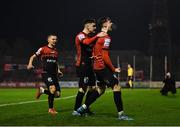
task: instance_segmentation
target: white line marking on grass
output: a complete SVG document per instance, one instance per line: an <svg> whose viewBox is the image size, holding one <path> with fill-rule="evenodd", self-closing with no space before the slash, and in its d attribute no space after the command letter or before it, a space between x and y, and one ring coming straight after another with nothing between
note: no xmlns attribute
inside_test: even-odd
<svg viewBox="0 0 180 127"><path fill-rule="evenodd" d="M0 107L10 106L15 105L19 105L32 103L45 102L48 100L46 99L42 100L40 100L28 101L20 102L14 103L0 104ZM77 96L75 95L71 95L73 96L69 96L60 98L56 98L55 100L64 100L69 99ZM106 91L106 93L113 92L111 91Z"/></svg>
<svg viewBox="0 0 180 127"><path fill-rule="evenodd" d="M28 101L20 102L14 103L0 104L0 107L10 106L15 105L19 105L24 104L33 103L44 102L48 100L46 99L42 100L40 100ZM54 99L57 100L62 100L72 98L76 96L77 95L72 95L74 96L70 96Z"/></svg>

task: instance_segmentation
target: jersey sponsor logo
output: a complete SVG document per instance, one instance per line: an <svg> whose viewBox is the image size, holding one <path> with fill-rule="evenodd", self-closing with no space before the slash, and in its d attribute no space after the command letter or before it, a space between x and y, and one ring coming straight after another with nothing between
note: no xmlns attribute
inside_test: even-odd
<svg viewBox="0 0 180 127"><path fill-rule="evenodd" d="M41 53L42 48L39 48L37 52L36 51L36 55L40 55Z"/></svg>
<svg viewBox="0 0 180 127"><path fill-rule="evenodd" d="M78 38L80 41L85 38L85 35L84 34L80 34L79 36L78 34Z"/></svg>
<svg viewBox="0 0 180 127"><path fill-rule="evenodd" d="M56 63L56 60L52 59L47 59L46 61L49 63Z"/></svg>
<svg viewBox="0 0 180 127"><path fill-rule="evenodd" d="M107 38L106 40L105 38L104 45L105 47L109 47L111 40Z"/></svg>

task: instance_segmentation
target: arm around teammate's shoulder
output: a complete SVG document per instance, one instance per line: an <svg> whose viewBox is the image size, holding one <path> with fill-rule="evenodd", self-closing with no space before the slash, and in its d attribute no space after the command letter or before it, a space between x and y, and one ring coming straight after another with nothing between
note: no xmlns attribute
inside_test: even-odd
<svg viewBox="0 0 180 127"><path fill-rule="evenodd" d="M99 37L103 37L107 35L107 33L101 32L99 33L98 34L91 38L86 38L82 41L83 43L84 44L89 45L94 42L95 42L95 40Z"/></svg>

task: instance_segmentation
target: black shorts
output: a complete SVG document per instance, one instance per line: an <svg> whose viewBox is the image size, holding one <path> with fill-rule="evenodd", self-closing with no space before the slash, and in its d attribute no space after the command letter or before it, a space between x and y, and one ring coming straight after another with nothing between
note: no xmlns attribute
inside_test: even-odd
<svg viewBox="0 0 180 127"><path fill-rule="evenodd" d="M59 81L57 76L58 75L54 74L43 73L42 76L42 78L44 82L45 83L47 88L49 89L49 86L54 85L55 85L56 89L56 91L59 91L60 93L60 86L58 81Z"/></svg>
<svg viewBox="0 0 180 127"><path fill-rule="evenodd" d="M131 81L129 80L133 81L133 77L132 76L128 76L128 81Z"/></svg>
<svg viewBox="0 0 180 127"><path fill-rule="evenodd" d="M91 76L85 77L80 77L79 80L79 88L86 88L88 86L96 86L96 81L95 76L93 73Z"/></svg>
<svg viewBox="0 0 180 127"><path fill-rule="evenodd" d="M99 83L98 82L98 86L103 87L105 86L113 88L114 85L117 84L118 84L118 80L114 73L109 69L107 68L105 68L101 70L96 70L94 71L96 75L96 77Z"/></svg>
<svg viewBox="0 0 180 127"><path fill-rule="evenodd" d="M85 66L81 65L80 67L76 67L76 73L79 78L79 87L84 87L84 85L89 86L95 86L96 79L95 76L93 69L91 65L87 66Z"/></svg>

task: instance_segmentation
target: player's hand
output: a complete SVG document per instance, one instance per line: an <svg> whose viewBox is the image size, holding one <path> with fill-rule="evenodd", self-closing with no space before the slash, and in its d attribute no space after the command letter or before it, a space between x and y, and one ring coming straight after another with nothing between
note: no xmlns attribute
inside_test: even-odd
<svg viewBox="0 0 180 127"><path fill-rule="evenodd" d="M31 64L28 64L27 67L28 70L33 69L35 67Z"/></svg>
<svg viewBox="0 0 180 127"><path fill-rule="evenodd" d="M88 58L93 59L94 59L94 56L92 56Z"/></svg>
<svg viewBox="0 0 180 127"><path fill-rule="evenodd" d="M115 68L115 72L120 73L121 71L121 69L119 68Z"/></svg>
<svg viewBox="0 0 180 127"><path fill-rule="evenodd" d="M63 77L63 73L58 69L58 73L59 77Z"/></svg>
<svg viewBox="0 0 180 127"><path fill-rule="evenodd" d="M103 32L101 32L97 34L97 37L103 37L107 35L107 33Z"/></svg>

